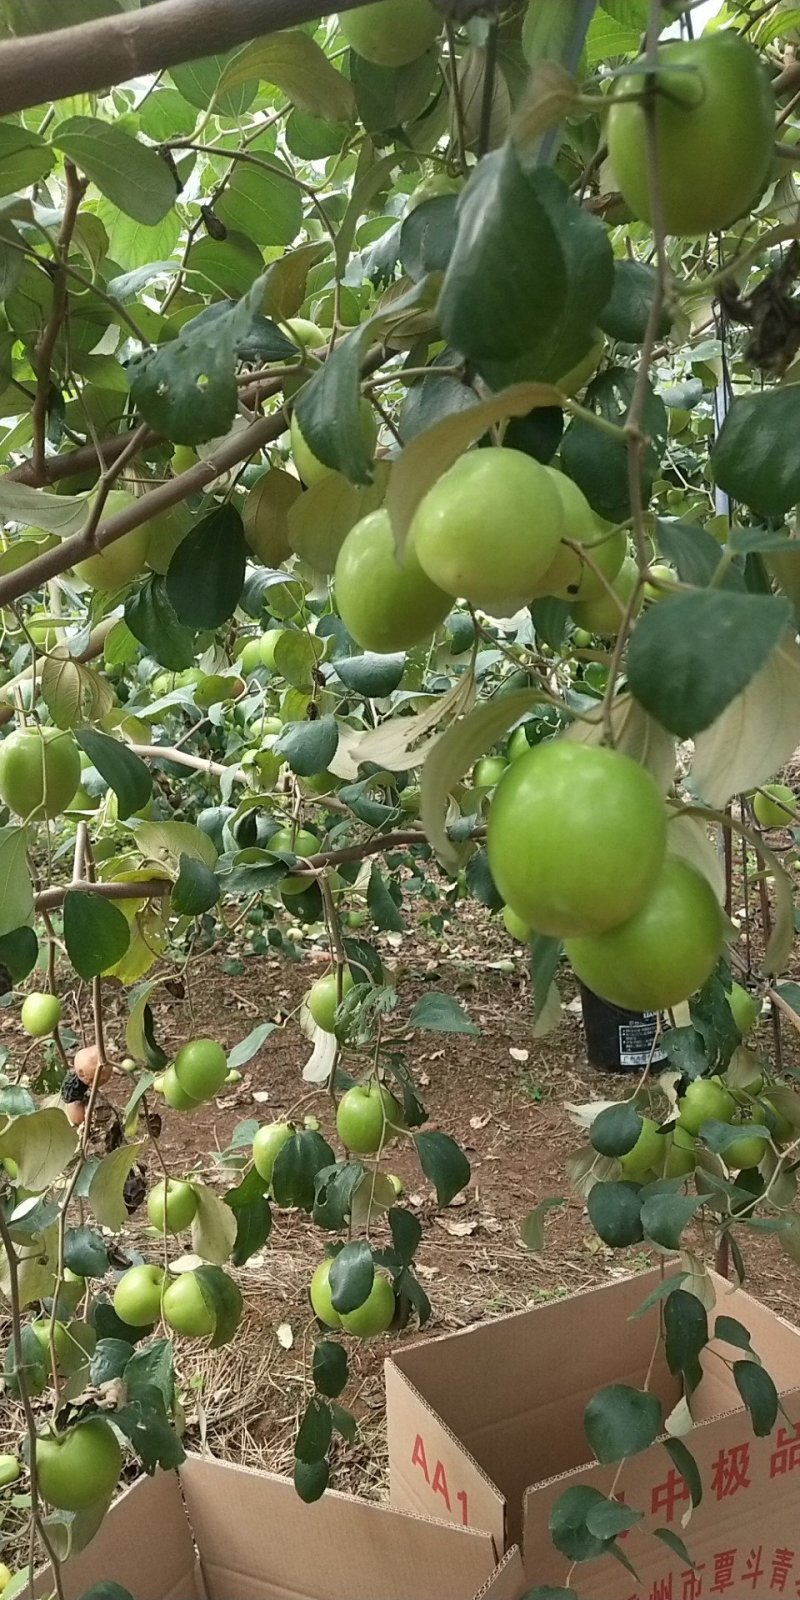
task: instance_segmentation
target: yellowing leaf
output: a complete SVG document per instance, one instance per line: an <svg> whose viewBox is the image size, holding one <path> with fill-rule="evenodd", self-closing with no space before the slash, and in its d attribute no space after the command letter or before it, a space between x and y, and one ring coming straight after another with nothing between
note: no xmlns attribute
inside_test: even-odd
<svg viewBox="0 0 800 1600"><path fill-rule="evenodd" d="M650 772L662 790L666 791L672 786L675 770L675 739L628 694L622 694L615 698L611 708L610 718L614 736L615 748L635 760ZM602 713L598 710L582 720L575 720L565 732L564 737L574 742L598 745L604 741L606 726Z"/></svg>
<svg viewBox="0 0 800 1600"><path fill-rule="evenodd" d="M545 697L535 689L520 689L486 702L474 708L469 715L447 729L435 742L427 755L421 779L421 821L430 844L445 865L453 867L457 865L458 854L448 837L445 826L448 795L454 786L480 755L525 713Z"/></svg>
<svg viewBox="0 0 800 1600"><path fill-rule="evenodd" d="M21 1183L27 1188L39 1192L47 1188L65 1169L77 1147L77 1133L68 1120L62 1108L53 1106L42 1109L29 1115L15 1118L0 1136L0 1156L10 1156L18 1165Z"/></svg>
<svg viewBox="0 0 800 1600"><path fill-rule="evenodd" d="M793 637L787 636L745 688L725 709L712 725L696 738L692 777L695 789L711 807L720 808L735 795L770 780L782 767L800 744L800 648Z"/></svg>
<svg viewBox="0 0 800 1600"><path fill-rule="evenodd" d="M205 1261L220 1265L229 1259L236 1238L237 1222L233 1208L227 1205L210 1189L199 1183L193 1183L192 1187L197 1199L197 1210L191 1226L192 1250Z"/></svg>
<svg viewBox="0 0 800 1600"><path fill-rule="evenodd" d="M464 674L444 696L434 696L425 710L411 717L393 717L361 737L352 752L357 763L368 761L391 771L405 771L408 767L421 765L438 738L438 734L426 740L425 736L433 733L441 724L469 710L475 699L475 686L471 674Z"/></svg>

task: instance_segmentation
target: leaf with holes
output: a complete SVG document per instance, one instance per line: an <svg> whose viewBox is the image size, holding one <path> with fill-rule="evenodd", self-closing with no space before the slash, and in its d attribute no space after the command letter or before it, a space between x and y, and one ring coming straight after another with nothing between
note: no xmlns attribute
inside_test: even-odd
<svg viewBox="0 0 800 1600"><path fill-rule="evenodd" d="M135 358L129 366L132 400L146 422L177 444L194 445L226 434L235 416L238 398L235 370L236 329L232 314L224 313L212 320L204 319L201 328L190 322L177 336L154 351Z"/></svg>

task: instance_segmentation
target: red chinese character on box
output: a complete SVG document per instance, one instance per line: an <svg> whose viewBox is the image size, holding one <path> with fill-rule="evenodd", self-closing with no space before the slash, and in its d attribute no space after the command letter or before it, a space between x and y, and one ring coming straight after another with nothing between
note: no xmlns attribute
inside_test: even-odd
<svg viewBox="0 0 800 1600"><path fill-rule="evenodd" d="M678 1505L690 1499L689 1489L685 1479L672 1467L666 1479L660 1484L654 1486L651 1493L651 1514L663 1517L666 1522L674 1521Z"/></svg>
<svg viewBox="0 0 800 1600"><path fill-rule="evenodd" d="M770 1459L770 1478L792 1472L800 1466L800 1423L791 1431L784 1427L778 1428L777 1447Z"/></svg>
<svg viewBox="0 0 800 1600"><path fill-rule="evenodd" d="M764 1574L762 1555L762 1546L751 1549L746 1561L742 1577L742 1582L749 1582L754 1590Z"/></svg>
<svg viewBox="0 0 800 1600"><path fill-rule="evenodd" d="M772 1559L772 1569L770 1585L770 1589L778 1593L785 1593L794 1563L794 1551L786 1549L777 1549L774 1553Z"/></svg>
<svg viewBox="0 0 800 1600"><path fill-rule="evenodd" d="M689 1569L682 1574L682 1586L681 1600L701 1600L703 1592L703 1573L705 1569L704 1563L693 1569Z"/></svg>
<svg viewBox="0 0 800 1600"><path fill-rule="evenodd" d="M671 1575L664 1579L659 1579L655 1580L650 1592L649 1600L673 1600L673 1583Z"/></svg>
<svg viewBox="0 0 800 1600"><path fill-rule="evenodd" d="M710 1587L709 1594L720 1594L732 1589L734 1580L733 1575L735 1562L738 1552L735 1548L714 1554L714 1580Z"/></svg>
<svg viewBox="0 0 800 1600"><path fill-rule="evenodd" d="M718 1500L732 1497L737 1493L751 1486L750 1471L750 1447L747 1442L727 1450L720 1450L714 1465L712 1475L712 1489Z"/></svg>

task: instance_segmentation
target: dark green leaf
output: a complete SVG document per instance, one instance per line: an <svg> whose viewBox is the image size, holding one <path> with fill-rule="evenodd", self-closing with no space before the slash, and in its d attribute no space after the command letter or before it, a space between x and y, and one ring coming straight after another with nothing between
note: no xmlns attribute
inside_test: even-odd
<svg viewBox="0 0 800 1600"><path fill-rule="evenodd" d="M695 1459L681 1439L671 1438L664 1440L664 1445L675 1467L687 1486L693 1508L699 1506L703 1497L702 1478Z"/></svg>
<svg viewBox="0 0 800 1600"><path fill-rule="evenodd" d="M590 1140L593 1148L606 1157L620 1157L630 1152L637 1142L642 1130L642 1116L634 1103L629 1101L608 1107L599 1113L592 1123L590 1130Z"/></svg>
<svg viewBox="0 0 800 1600"><path fill-rule="evenodd" d="M688 738L708 728L759 671L784 635L791 618L791 604L781 597L711 591L676 596L662 605L652 606L639 621L629 644L627 667L629 686L636 699L656 720L680 738Z"/></svg>
<svg viewBox="0 0 800 1600"><path fill-rule="evenodd" d="M588 1516L607 1501L607 1497L598 1490L585 1485L577 1485L566 1490L555 1502L551 1510L549 1523L552 1540L559 1552L571 1561L586 1561L602 1554L607 1550L609 1541L592 1534L588 1525Z"/></svg>
<svg viewBox="0 0 800 1600"><path fill-rule="evenodd" d="M125 621L130 631L160 665L173 671L182 671L193 665L195 660L194 637L192 631L180 623L167 593L165 577L154 574L144 582L138 590L125 601Z"/></svg>
<svg viewBox="0 0 800 1600"><path fill-rule="evenodd" d="M450 1136L439 1132L416 1133L413 1138L423 1171L435 1188L439 1205L447 1206L466 1185L470 1176L470 1165L463 1151Z"/></svg>
<svg viewBox="0 0 800 1600"><path fill-rule="evenodd" d="M387 1214L394 1247L403 1264L407 1265L412 1261L422 1236L422 1228L417 1218L409 1211L401 1207L392 1207Z"/></svg>
<svg viewBox="0 0 800 1600"><path fill-rule="evenodd" d="M644 263L633 260L619 260L614 263L613 287L609 298L596 319L600 328L612 338L630 344L641 344L644 339L656 286L656 275L654 269ZM659 320L658 335L663 338L669 331L670 319L668 311L663 309Z"/></svg>
<svg viewBox="0 0 800 1600"><path fill-rule="evenodd" d="M446 349L430 364L431 376L418 379L408 387L398 420L399 432L406 443L443 418L473 407L479 401L475 391L457 377L436 375L437 364L451 366L456 359L453 351ZM466 614L461 614L467 622Z"/></svg>
<svg viewBox="0 0 800 1600"><path fill-rule="evenodd" d="M644 1514L613 1499L607 1499L604 1504L593 1507L587 1517L587 1525L591 1533L604 1540L615 1538L619 1534L626 1531L642 1519Z"/></svg>
<svg viewBox="0 0 800 1600"><path fill-rule="evenodd" d="M771 1433L777 1418L779 1403L778 1395L774 1381L764 1369L751 1361L743 1360L734 1363L732 1371L738 1391L750 1415L754 1432L757 1437L766 1437Z"/></svg>
<svg viewBox="0 0 800 1600"><path fill-rule="evenodd" d="M665 1352L668 1367L675 1376L684 1375L690 1377L692 1388L698 1368L699 1356L708 1343L709 1335L707 1313L702 1303L697 1297L682 1289L678 1289L666 1300L664 1308Z"/></svg>
<svg viewBox="0 0 800 1600"><path fill-rule="evenodd" d="M429 199L414 207L406 217L400 229L399 255L403 270L412 281L419 281L427 272L445 272L450 260L456 237L456 211L457 197L453 195L441 195Z"/></svg>
<svg viewBox="0 0 800 1600"><path fill-rule="evenodd" d="M599 1182L594 1184L587 1198L587 1210L592 1224L602 1241L613 1248L621 1248L642 1241L644 1234L641 1217L641 1202L639 1186L635 1184L611 1182Z"/></svg>
<svg viewBox="0 0 800 1600"><path fill-rule="evenodd" d="M493 911L499 911L504 903L496 887L490 869L487 850L481 846L468 860L465 870L465 882L470 895Z"/></svg>
<svg viewBox="0 0 800 1600"><path fill-rule="evenodd" d="M312 1503L320 1499L328 1485L330 1474L329 1462L324 1458L306 1462L296 1459L294 1465L294 1485L299 1498L306 1503Z"/></svg>
<svg viewBox="0 0 800 1600"><path fill-rule="evenodd" d="M550 334L567 300L566 262L554 224L537 192L531 175L525 173L510 143L484 158L475 169L459 203L457 238L441 294L439 314L443 335L459 352L476 360L509 361Z"/></svg>
<svg viewBox="0 0 800 1600"><path fill-rule="evenodd" d="M129 923L117 906L95 894L78 891L68 891L65 897L63 915L64 939L70 961L81 978L87 982L119 961L128 949L130 934Z"/></svg>
<svg viewBox="0 0 800 1600"><path fill-rule="evenodd" d="M216 206L218 218L226 227L253 240L259 247L291 244L300 230L302 223L302 193L285 168L274 157L268 156L269 169L244 162L236 162L232 179L226 186Z"/></svg>
<svg viewBox="0 0 800 1600"><path fill-rule="evenodd" d="M243 1309L243 1299L239 1288L227 1274L217 1266L205 1265L195 1269L195 1275L200 1285L204 1300L213 1311L215 1318L215 1329L210 1342L213 1349L229 1342L239 1325Z"/></svg>
<svg viewBox="0 0 800 1600"><path fill-rule="evenodd" d="M435 991L431 991L421 997L414 1007L409 1019L409 1027L432 1031L466 1034L476 1036L480 1035L480 1029L468 1019L458 1001L446 994Z"/></svg>
<svg viewBox="0 0 800 1600"><path fill-rule="evenodd" d="M358 1435L358 1424L354 1415L347 1409L333 1401L330 1406L333 1428L350 1444L354 1443Z"/></svg>
<svg viewBox="0 0 800 1600"><path fill-rule="evenodd" d="M74 736L92 764L106 781L117 796L119 818L123 820L146 805L152 793L152 777L146 764L123 743L103 733L90 729L81 729Z"/></svg>
<svg viewBox="0 0 800 1600"><path fill-rule="evenodd" d="M179 875L172 891L171 902L172 909L177 915L197 916L208 910L218 902L221 892L219 882L214 872L202 861L183 853L179 860Z"/></svg>
<svg viewBox="0 0 800 1600"><path fill-rule="evenodd" d="M79 1600L135 1600L130 1592L111 1580L100 1580L82 1594Z"/></svg>
<svg viewBox="0 0 800 1600"><path fill-rule="evenodd" d="M688 1273L676 1273L660 1281L654 1289L631 1315L629 1321L637 1319L665 1299L681 1286L688 1276Z"/></svg>
<svg viewBox="0 0 800 1600"><path fill-rule="evenodd" d="M53 152L36 131L24 128L15 123L3 121L0 125L0 195L6 195L27 187L45 176L54 165Z"/></svg>
<svg viewBox="0 0 800 1600"><path fill-rule="evenodd" d="M538 1020L546 1002L562 955L562 940L539 934L533 934L530 941L530 953L531 973L534 1001L534 1021Z"/></svg>
<svg viewBox="0 0 800 1600"><path fill-rule="evenodd" d="M38 940L35 932L32 928L23 926L0 936L0 970L5 969L13 986L21 983L35 967L38 954Z"/></svg>
<svg viewBox="0 0 800 1600"><path fill-rule="evenodd" d="M364 1178L366 1170L359 1161L337 1162L316 1172L315 1181L315 1197L312 1216L316 1225L331 1231L342 1231L351 1213L353 1195Z"/></svg>
<svg viewBox="0 0 800 1600"><path fill-rule="evenodd" d="M681 522L658 519L656 526L656 536L661 555L674 566L682 582L701 588L708 586L718 569L722 555L720 544L706 528ZM722 578L721 587L743 591L745 582L736 567L729 565Z"/></svg>
<svg viewBox="0 0 800 1600"><path fill-rule="evenodd" d="M161 1338L129 1357L124 1370L124 1379L129 1399L137 1400L142 1392L155 1388L161 1395L165 1407L169 1412L173 1403L175 1383L172 1340Z"/></svg>
<svg viewBox="0 0 800 1600"><path fill-rule="evenodd" d="M404 673L407 659L404 654L380 654L366 653L358 656L340 656L336 658L335 665L337 674L343 684L354 692L369 698L382 698L391 694L399 685Z"/></svg>
<svg viewBox="0 0 800 1600"><path fill-rule="evenodd" d="M348 1361L346 1351L342 1345L326 1338L315 1346L313 1358L313 1378L317 1391L333 1400L345 1389L348 1378Z"/></svg>
<svg viewBox="0 0 800 1600"><path fill-rule="evenodd" d="M374 1263L371 1248L364 1240L348 1243L332 1260L329 1279L333 1307L339 1314L352 1312L364 1304L372 1289L374 1278Z"/></svg>
<svg viewBox="0 0 800 1600"><path fill-rule="evenodd" d="M690 1079L700 1076L707 1075L709 1063L701 1036L693 1026L689 1025L681 1028L666 1029L662 1035L661 1042L670 1064L677 1070Z"/></svg>
<svg viewBox="0 0 800 1600"><path fill-rule="evenodd" d="M138 222L151 226L162 220L174 205L177 197L175 181L169 167L153 148L144 145L105 119L77 116L59 122L52 136L53 143L80 168L114 205Z"/></svg>
<svg viewBox="0 0 800 1600"><path fill-rule="evenodd" d="M179 1466L185 1459L186 1453L165 1410L160 1391L152 1387L141 1391L140 1397L114 1410L114 1425L124 1433L147 1473L152 1475L158 1466L165 1470Z"/></svg>
<svg viewBox="0 0 800 1600"><path fill-rule="evenodd" d="M646 1196L641 1207L641 1220L645 1236L668 1250L677 1250L680 1246L681 1237L684 1229L704 1203L704 1196L686 1196L679 1194L663 1193Z"/></svg>
<svg viewBox="0 0 800 1600"><path fill-rule="evenodd" d="M749 1330L740 1322L736 1319L725 1315L720 1315L715 1319L714 1337L737 1348L750 1351L751 1347L751 1336Z"/></svg>
<svg viewBox="0 0 800 1600"><path fill-rule="evenodd" d="M674 1555L688 1568L694 1568L695 1564L685 1543L678 1535L668 1528L654 1528L652 1531L654 1536L667 1546Z"/></svg>
<svg viewBox="0 0 800 1600"><path fill-rule="evenodd" d="M662 1428L661 1404L655 1395L627 1385L611 1384L592 1396L584 1411L584 1428L590 1445L600 1463L616 1463L647 1449L655 1440ZM619 1530L613 1529L605 1533L604 1537Z"/></svg>
<svg viewBox="0 0 800 1600"><path fill-rule="evenodd" d="M246 561L246 543L242 519L234 507L227 504L218 507L199 522L177 548L170 564L166 580L167 594L179 620L193 627L206 629L215 628L232 616L240 597L244 581Z"/></svg>
<svg viewBox="0 0 800 1600"><path fill-rule="evenodd" d="M553 649L558 650L564 638L569 614L569 602L551 596L533 602L529 607L537 640L542 641Z"/></svg>
<svg viewBox="0 0 800 1600"><path fill-rule="evenodd" d="M295 1443L295 1456L297 1460L307 1464L321 1461L326 1455L332 1438L332 1422L330 1408L324 1400L312 1397L302 1418Z"/></svg>
<svg viewBox="0 0 800 1600"><path fill-rule="evenodd" d="M265 1244L270 1235L272 1223L271 1208L263 1192L265 1185L257 1170L253 1167L240 1184L226 1193L223 1198L234 1212L237 1224L237 1231L230 1260L234 1266L242 1266Z"/></svg>
<svg viewBox="0 0 800 1600"><path fill-rule="evenodd" d="M333 716L328 715L313 721L294 722L286 725L274 745L275 753L287 762L293 772L300 776L312 776L326 771L336 752L339 736L337 723Z"/></svg>
<svg viewBox="0 0 800 1600"><path fill-rule="evenodd" d="M238 1069L247 1064L261 1049L267 1038L275 1031L277 1024L270 1022L265 1022L258 1025L228 1053L228 1068Z"/></svg>
<svg viewBox="0 0 800 1600"><path fill-rule="evenodd" d="M710 1120L701 1125L700 1136L709 1149L722 1156L743 1137L742 1126ZM764 1124L754 1124L747 1127L747 1138L761 1139L766 1144L771 1138L769 1130Z"/></svg>
<svg viewBox="0 0 800 1600"><path fill-rule="evenodd" d="M395 1281L395 1291L400 1303L400 1326L405 1326L407 1319L406 1307L410 1307L416 1312L420 1327L423 1327L432 1315L432 1308L427 1295L420 1282L409 1268L403 1268Z"/></svg>
<svg viewBox="0 0 800 1600"><path fill-rule="evenodd" d="M623 521L629 514L627 439L610 437L584 418L576 417L566 430L560 451L563 467L585 494L594 510L609 521ZM622 427L632 399L635 375L631 369L616 367L602 373L589 385L582 403L607 421ZM644 426L649 442L642 458L642 485L645 498L649 498L654 480L666 443L668 429L666 411L662 402L649 386L645 403Z"/></svg>
<svg viewBox="0 0 800 1600"><path fill-rule="evenodd" d="M334 1165L334 1153L323 1137L316 1130L304 1129L293 1136L280 1150L274 1165L272 1186L275 1199L279 1206L296 1206L310 1212L314 1204L315 1176L325 1168Z"/></svg>
<svg viewBox="0 0 800 1600"><path fill-rule="evenodd" d="M780 517L792 508L800 497L800 460L794 446L800 419L800 395L794 385L734 398L711 454L711 464L718 486L735 500L768 517Z"/></svg>
<svg viewBox="0 0 800 1600"><path fill-rule="evenodd" d="M380 931L404 932L406 925L384 877L378 867L373 867L370 874L367 896L367 904L373 920Z"/></svg>
<svg viewBox="0 0 800 1600"><path fill-rule="evenodd" d="M102 1236L99 1231L87 1225L82 1225L66 1229L64 1256L64 1265L79 1276L102 1278L107 1272L109 1267L107 1250Z"/></svg>
<svg viewBox="0 0 800 1600"><path fill-rule="evenodd" d="M129 368L132 400L144 419L156 430L177 443L195 445L227 433L236 413L238 394L235 376L235 357L237 326L232 315L224 314L213 320L204 320L199 330L193 322L185 326L176 338L132 361Z"/></svg>

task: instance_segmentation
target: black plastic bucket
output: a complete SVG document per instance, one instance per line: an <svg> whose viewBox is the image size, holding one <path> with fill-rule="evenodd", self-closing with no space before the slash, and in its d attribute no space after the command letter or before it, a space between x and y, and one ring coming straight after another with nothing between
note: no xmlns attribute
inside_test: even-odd
<svg viewBox="0 0 800 1600"><path fill-rule="evenodd" d="M662 1046L654 1044L659 1024L659 1015L654 1012L633 1012L609 1004L579 982L579 987L589 1063L599 1070L624 1073L641 1072L648 1062L653 1066L662 1064L667 1058Z"/></svg>

